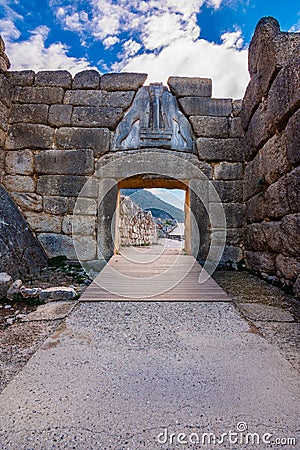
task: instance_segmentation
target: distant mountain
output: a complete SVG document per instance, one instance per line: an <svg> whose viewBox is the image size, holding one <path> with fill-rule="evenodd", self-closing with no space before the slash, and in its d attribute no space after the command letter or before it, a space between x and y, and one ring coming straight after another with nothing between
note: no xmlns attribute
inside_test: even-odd
<svg viewBox="0 0 300 450"><path fill-rule="evenodd" d="M146 190L142 189L121 189L121 194L128 196L144 210L151 211L153 216L156 218L161 217L159 218L166 219L170 217L178 221L176 222L183 223L184 221L184 212L178 208L162 200L150 192Z"/></svg>

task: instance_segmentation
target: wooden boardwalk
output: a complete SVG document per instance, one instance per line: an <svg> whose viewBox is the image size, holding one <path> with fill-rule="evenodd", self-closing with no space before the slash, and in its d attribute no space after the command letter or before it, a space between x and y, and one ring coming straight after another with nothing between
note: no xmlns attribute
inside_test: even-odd
<svg viewBox="0 0 300 450"><path fill-rule="evenodd" d="M123 249L122 254L113 256L105 267L81 296L80 301L195 301L202 302L215 301L231 301L227 295L212 278L207 275L207 280L203 283L199 284L199 275L203 269L194 257L181 254L178 250L167 249L161 252L159 248L155 247L138 249L134 247Z"/></svg>

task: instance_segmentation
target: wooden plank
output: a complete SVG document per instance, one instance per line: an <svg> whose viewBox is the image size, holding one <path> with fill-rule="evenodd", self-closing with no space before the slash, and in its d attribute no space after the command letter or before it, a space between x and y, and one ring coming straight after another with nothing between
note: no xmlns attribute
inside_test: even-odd
<svg viewBox="0 0 300 450"><path fill-rule="evenodd" d="M209 275L203 284L199 284L199 275L203 269L200 265L192 256L164 253L158 254L155 248L151 254L150 250L138 252L130 248L121 255L113 256L109 262L82 295L79 301L198 301L230 301L230 299L217 283Z"/></svg>

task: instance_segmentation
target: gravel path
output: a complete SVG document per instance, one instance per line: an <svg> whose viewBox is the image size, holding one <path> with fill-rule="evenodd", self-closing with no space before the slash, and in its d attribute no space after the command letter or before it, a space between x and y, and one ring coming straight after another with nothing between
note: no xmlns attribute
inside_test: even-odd
<svg viewBox="0 0 300 450"><path fill-rule="evenodd" d="M177 440L203 438L202 433L210 431L218 436L238 429L239 444L229 444L227 437L221 445L210 445L202 448L236 449L298 448L291 446L252 445L243 443L243 427L252 432L272 434L271 440L298 437L296 431L299 427L299 375L281 353L241 316L233 303L197 303L121 302L80 304L73 311L68 318L34 355L19 375L9 384L0 397L1 413L1 449L28 450L69 449L84 450L113 449L118 450L200 448L199 444L182 444ZM177 437L183 432L186 437Z"/></svg>

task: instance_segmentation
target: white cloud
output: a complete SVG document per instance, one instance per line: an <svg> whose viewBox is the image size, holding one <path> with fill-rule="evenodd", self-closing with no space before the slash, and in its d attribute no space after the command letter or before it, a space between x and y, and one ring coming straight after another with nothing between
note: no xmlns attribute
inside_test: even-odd
<svg viewBox="0 0 300 450"><path fill-rule="evenodd" d="M144 54L133 57L124 64L120 63L114 67L116 70L144 72L149 74L147 82L161 81L165 83L170 75L185 76L191 76L212 78L213 82L213 95L216 97L225 97L242 98L249 79L247 67L247 60L248 54L247 50L238 50L235 48L228 48L228 41L224 44L217 45L202 39L195 41L186 37L178 40L165 48L158 54Z"/></svg>
<svg viewBox="0 0 300 450"><path fill-rule="evenodd" d="M299 33L300 31L300 20L288 30L290 31L288 32L295 32Z"/></svg>
<svg viewBox="0 0 300 450"><path fill-rule="evenodd" d="M68 48L61 43L54 43L47 47L46 48L45 41L49 32L48 28L44 26L40 26L33 32L31 37L27 40L15 42L11 40L6 40L6 51L11 62L11 70L19 70L32 69L36 71L43 70L67 70L74 74L82 70L91 68L89 62L84 58L79 58L71 57L67 55Z"/></svg>

